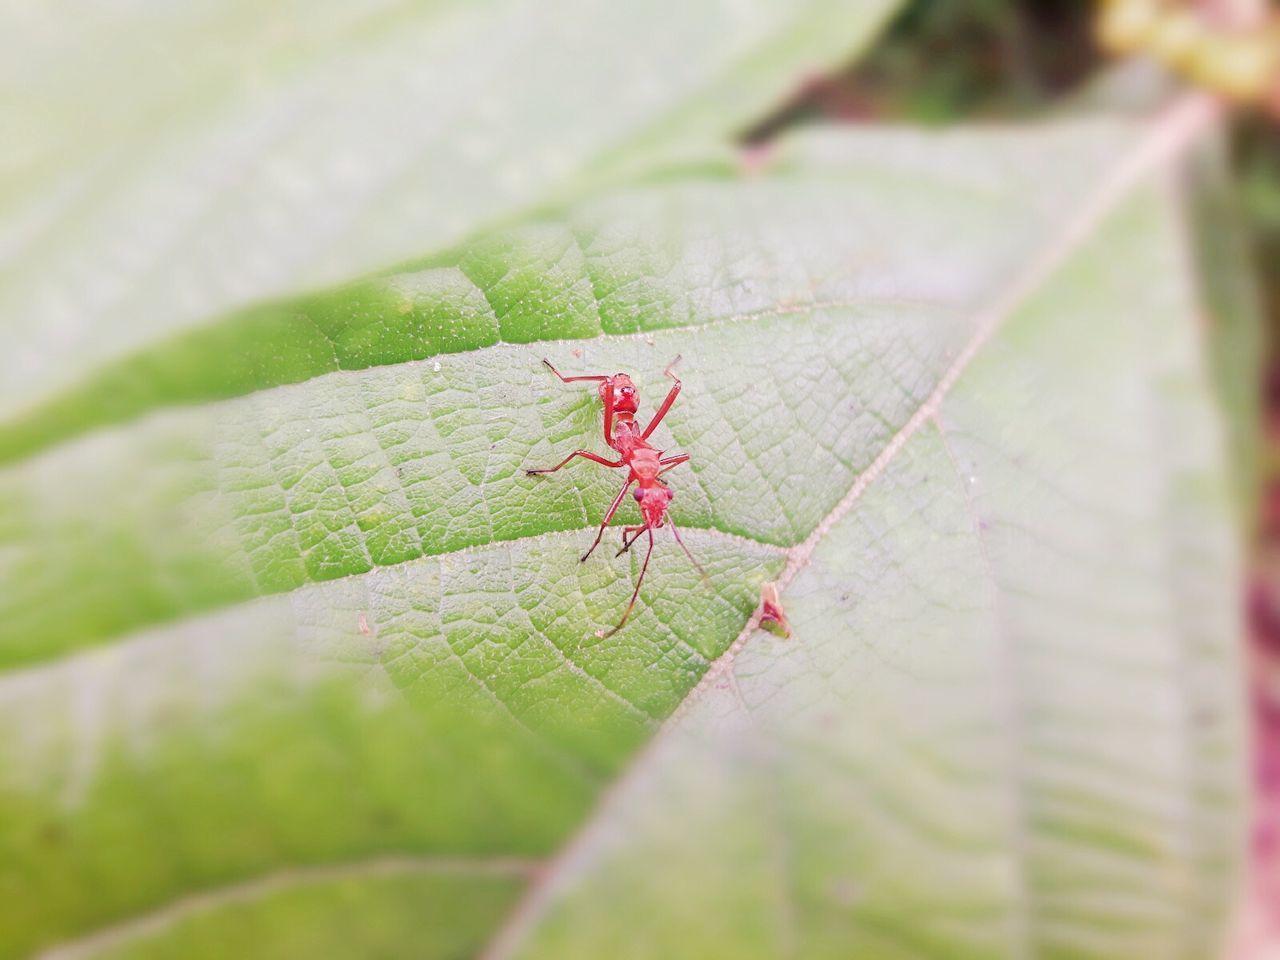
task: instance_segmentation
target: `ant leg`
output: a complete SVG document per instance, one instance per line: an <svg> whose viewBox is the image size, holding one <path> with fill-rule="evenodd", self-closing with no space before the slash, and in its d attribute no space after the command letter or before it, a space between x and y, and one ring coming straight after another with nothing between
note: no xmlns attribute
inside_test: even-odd
<svg viewBox="0 0 1280 960"><path fill-rule="evenodd" d="M543 358L544 365L564 383L587 381L605 383L605 388L602 393L604 405L604 418L603 433L606 444L612 444L612 426L614 407L613 378L608 375L582 375L566 377L557 370L547 359Z"/></svg>
<svg viewBox="0 0 1280 960"><path fill-rule="evenodd" d="M603 435L606 445L612 446L613 419L614 411L614 384L610 377L605 382L605 387L602 397L604 410L603 421Z"/></svg>
<svg viewBox="0 0 1280 960"><path fill-rule="evenodd" d="M664 468L658 471L658 476L689 460L691 455L683 454L660 460L659 462Z"/></svg>
<svg viewBox="0 0 1280 960"><path fill-rule="evenodd" d="M654 545L652 529L649 528L649 543L645 558L630 601L622 618L616 626L607 632L597 631L597 637L602 638L610 637L621 629L629 618L636 603L641 586L653 551Z"/></svg>
<svg viewBox="0 0 1280 960"><path fill-rule="evenodd" d="M674 383L666 397L650 422L642 433L642 438L647 439L663 419L679 394L682 386L681 382L672 372L673 367L680 361L681 357L677 355L671 362L664 371L664 375L670 377Z"/></svg>
<svg viewBox="0 0 1280 960"><path fill-rule="evenodd" d="M707 587L712 587L708 576L704 569L692 554L688 547L684 543L674 522L668 518L667 523L671 528L675 538L688 558L700 575L703 582Z"/></svg>
<svg viewBox="0 0 1280 960"><path fill-rule="evenodd" d="M573 452L555 466L548 468L525 469L526 474L531 475L550 473L559 470L576 457L581 457L611 468L622 467L624 462L620 461L614 462L592 452L580 449Z"/></svg>
<svg viewBox="0 0 1280 960"><path fill-rule="evenodd" d="M563 382L567 383L583 381L589 381L602 382L609 379L608 375L582 375L566 377L562 374L544 357L542 361L547 368Z"/></svg>
<svg viewBox="0 0 1280 960"><path fill-rule="evenodd" d="M648 527L644 524L624 527L622 531L622 545L615 555L615 558L628 551L638 537ZM628 534L633 534L630 540L626 539Z"/></svg>
<svg viewBox="0 0 1280 960"><path fill-rule="evenodd" d="M606 528L611 521L625 495L633 482L633 478L628 478L626 484L615 498L602 521L595 539L589 548L580 558L580 562L585 562L601 541Z"/></svg>

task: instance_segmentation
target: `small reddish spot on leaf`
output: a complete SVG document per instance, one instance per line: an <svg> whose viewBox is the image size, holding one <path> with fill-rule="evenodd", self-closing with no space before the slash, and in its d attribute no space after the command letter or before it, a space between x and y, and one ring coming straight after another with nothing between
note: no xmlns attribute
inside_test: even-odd
<svg viewBox="0 0 1280 960"><path fill-rule="evenodd" d="M365 613L363 612L359 614L357 626L360 633L364 636L369 636L372 632Z"/></svg>
<svg viewBox="0 0 1280 960"><path fill-rule="evenodd" d="M762 628L782 638L789 638L791 634L790 626L780 601L776 583L770 581L763 583L761 589L760 618L759 623Z"/></svg>

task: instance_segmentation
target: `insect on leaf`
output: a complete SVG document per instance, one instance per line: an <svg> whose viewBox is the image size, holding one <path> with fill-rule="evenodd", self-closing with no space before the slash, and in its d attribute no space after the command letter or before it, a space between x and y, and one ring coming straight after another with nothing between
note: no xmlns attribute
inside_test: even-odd
<svg viewBox="0 0 1280 960"><path fill-rule="evenodd" d="M308 329L225 318L139 328L135 351L80 356L43 398L66 416L46 429L18 412L0 428L0 891L0 957L442 956L543 957L1212 957L1225 920L1240 820L1233 527L1216 406L1205 368L1173 164L1206 131L1211 112L1190 100L1147 122L1081 118L1027 128L932 133L868 129L800 132L780 144L762 171L702 162L576 194L383 275L279 303L275 317L319 317ZM649 412L665 393L662 369L679 353L684 390L653 442L692 457L671 473L671 515L711 580L708 587L674 542L661 541L632 620L606 640L638 572L636 552L578 560L621 480L588 462L541 479L524 473L582 446L602 452L599 397L549 376L543 355L565 372L630 372ZM764 584L774 584L790 638L752 629ZM138 384L139 395L102 415L112 381ZM250 362L274 349L291 373L272 378ZM183 374L217 388L193 395L169 375L179 357ZM517 48L524 21L512 15L502 36ZM343 257L277 276L290 284ZM466 207L469 226L497 210ZM102 372L130 362L124 382Z"/></svg>

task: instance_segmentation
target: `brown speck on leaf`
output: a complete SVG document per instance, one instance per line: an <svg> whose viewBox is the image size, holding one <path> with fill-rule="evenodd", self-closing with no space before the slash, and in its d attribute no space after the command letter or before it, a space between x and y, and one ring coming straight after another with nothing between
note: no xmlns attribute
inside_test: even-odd
<svg viewBox="0 0 1280 960"><path fill-rule="evenodd" d="M760 613L759 623L762 628L782 638L789 638L791 634L790 626L780 601L776 583L770 581L762 584L761 590Z"/></svg>
<svg viewBox="0 0 1280 960"><path fill-rule="evenodd" d="M574 347L570 352L575 358L580 359L583 357L583 352L581 348Z"/></svg>
<svg viewBox="0 0 1280 960"><path fill-rule="evenodd" d="M361 635L365 636L369 636L372 632L365 613L363 612L359 614L357 626Z"/></svg>

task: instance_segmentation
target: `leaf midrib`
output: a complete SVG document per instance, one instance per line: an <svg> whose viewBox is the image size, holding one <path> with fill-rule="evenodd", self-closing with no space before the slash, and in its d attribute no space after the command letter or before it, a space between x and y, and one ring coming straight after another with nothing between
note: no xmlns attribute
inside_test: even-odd
<svg viewBox="0 0 1280 960"><path fill-rule="evenodd" d="M28 661L0 668L0 684L7 678L18 678L54 669L79 657L89 656L112 645L126 644L153 630L167 628L179 628L183 625L269 600L273 597L287 596L300 591L365 577L377 571L394 569L416 563L466 557L470 553L491 548L566 538L597 529L595 524L471 544L437 553L428 553L392 564L374 564L370 569L348 573L330 579L311 581L290 590L262 593L240 601L196 610L172 618L136 624L126 629L99 637L93 643L68 649L45 659ZM681 531L695 533L769 552L781 556L790 556L788 547L717 528L681 524Z"/></svg>
<svg viewBox="0 0 1280 960"><path fill-rule="evenodd" d="M458 268L458 272L484 299L496 332L495 340L482 346L442 349L389 363L343 364L333 337L303 311L295 317L308 323L333 357L333 368L304 377L257 386L235 394L193 394L176 401L147 405L120 416L109 413L84 425L41 433L41 423L50 409L57 417L68 399L95 398L100 387L123 369L216 331L228 318L266 307L285 307L299 298L262 301L189 328L162 341L159 345L132 351L99 366L55 394L33 398L33 402L13 410L0 421L0 471L11 469L49 454L77 440L199 402L232 402L253 396L260 396L325 377L358 376L370 370L410 366L445 356L539 343L548 346L606 339L620 342L671 333L692 333L772 317L781 317L828 309L873 309L879 306L944 306L936 301L906 297L849 299L840 297L778 302L753 310L711 316L697 322L615 333L602 328L590 337L552 337L529 340L505 340L500 327L505 313L497 312L487 290ZM386 276L378 275L367 279L390 284L432 268L421 266ZM598 313L600 301L593 296L593 304ZM339 292L349 285L331 289Z"/></svg>

